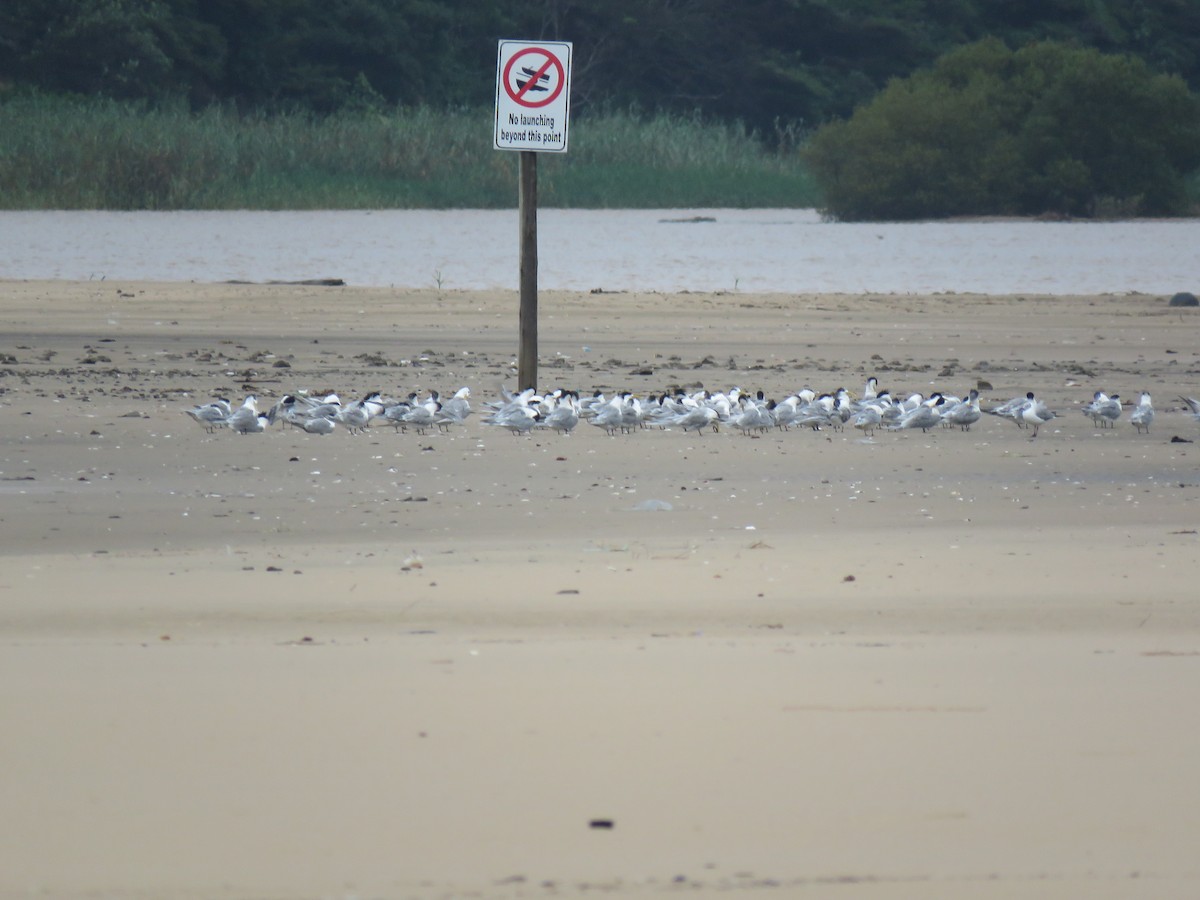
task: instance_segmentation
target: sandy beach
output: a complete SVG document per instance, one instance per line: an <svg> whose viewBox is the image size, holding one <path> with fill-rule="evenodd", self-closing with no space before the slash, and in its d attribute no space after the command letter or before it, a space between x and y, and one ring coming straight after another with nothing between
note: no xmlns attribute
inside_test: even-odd
<svg viewBox="0 0 1200 900"><path fill-rule="evenodd" d="M893 393L980 390L985 409L1032 390L1059 414L1037 435L989 415L968 431L683 433L676 429L516 436L481 423L480 407L516 384L516 294L293 285L0 282L0 810L0 898L497 898L611 896L910 898L1192 898L1200 895L1200 427L1178 396L1200 396L1200 311L1168 307L1165 296L814 295L577 293L541 295L540 386L650 394L677 386L754 390L779 399L801 388L861 391L868 375ZM183 411L218 395L270 405L286 393L452 392L466 385L476 414L448 432L311 435L277 426L262 434L205 433ZM1102 430L1079 411L1095 391L1152 395L1158 415L1148 435L1122 419Z"/></svg>

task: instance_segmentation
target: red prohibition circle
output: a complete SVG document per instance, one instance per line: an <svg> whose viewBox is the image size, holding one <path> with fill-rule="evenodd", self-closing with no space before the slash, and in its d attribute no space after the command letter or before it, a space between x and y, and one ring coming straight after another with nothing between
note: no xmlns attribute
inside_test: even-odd
<svg viewBox="0 0 1200 900"><path fill-rule="evenodd" d="M561 61L551 51L538 47L528 47L514 54L505 65L503 76L504 89L512 100L522 106L530 108L537 108L546 106L554 101L562 91L565 83L565 75ZM546 61L536 69L523 88L515 92L510 78L513 67L517 61L528 54L540 54L546 56ZM539 77L553 66L557 74L557 83L549 96L536 101L527 99L527 95Z"/></svg>

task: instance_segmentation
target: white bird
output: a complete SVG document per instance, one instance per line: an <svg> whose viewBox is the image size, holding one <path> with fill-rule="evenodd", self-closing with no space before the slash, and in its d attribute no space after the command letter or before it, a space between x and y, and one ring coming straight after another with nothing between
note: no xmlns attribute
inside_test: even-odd
<svg viewBox="0 0 1200 900"><path fill-rule="evenodd" d="M939 394L934 394L929 399L913 409L903 414L899 421L894 425L889 426L890 430L897 430L915 428L920 428L924 434L930 428L937 426L941 421L940 407L944 404L944 400Z"/></svg>
<svg viewBox="0 0 1200 900"><path fill-rule="evenodd" d="M849 392L844 388L839 388L835 393L835 407L831 419L831 423L836 431L844 431L844 426L849 420L854 411L853 403Z"/></svg>
<svg viewBox="0 0 1200 900"><path fill-rule="evenodd" d="M942 421L953 426L957 426L964 432L969 430L971 425L975 424L982 416L979 404L979 392L975 389L971 389L968 399L961 401L942 414Z"/></svg>
<svg viewBox="0 0 1200 900"><path fill-rule="evenodd" d="M498 410L515 404L528 406L540 403L541 399L534 388L527 388L515 395L502 385L500 386L501 399L496 401L488 401L483 405L492 410ZM602 396L597 391L597 396Z"/></svg>
<svg viewBox="0 0 1200 900"><path fill-rule="evenodd" d="M330 393L320 400L315 400L305 397L297 398L297 404L308 411L311 415L334 416L340 411L342 405L340 399L336 393Z"/></svg>
<svg viewBox="0 0 1200 900"><path fill-rule="evenodd" d="M353 435L361 432L367 427L372 416L369 408L361 402L355 402L344 407L330 418L345 426L348 432Z"/></svg>
<svg viewBox="0 0 1200 900"><path fill-rule="evenodd" d="M480 420L485 424L492 425L509 429L514 434L526 434L533 428L540 417L540 413L526 406L514 405L496 411L491 415Z"/></svg>
<svg viewBox="0 0 1200 900"><path fill-rule="evenodd" d="M715 409L707 403L708 398L702 393L690 396L680 391L674 396L663 395L650 403L645 413L645 422L664 429L678 427L685 432L692 430L698 433L710 426L716 431L720 416Z"/></svg>
<svg viewBox="0 0 1200 900"><path fill-rule="evenodd" d="M698 406L680 414L672 423L679 426L683 432L694 431L698 434L711 427L714 433L718 430L719 416L717 410L710 406Z"/></svg>
<svg viewBox="0 0 1200 900"><path fill-rule="evenodd" d="M387 407L382 400L380 393L375 391L342 407L336 395L330 395L320 404L314 407L307 418L328 418L343 425L351 435L356 435L367 429L373 419L384 415ZM318 433L329 433L322 431Z"/></svg>
<svg viewBox="0 0 1200 900"><path fill-rule="evenodd" d="M641 424L640 405L628 391L615 396L609 401L598 408L590 419L590 424L603 428L609 434L630 433Z"/></svg>
<svg viewBox="0 0 1200 900"><path fill-rule="evenodd" d="M417 403L417 392L411 392L405 400L394 404L386 405L381 417L388 424L393 426L397 432L406 427L404 419Z"/></svg>
<svg viewBox="0 0 1200 900"><path fill-rule="evenodd" d="M712 393L706 392L702 399L701 404L711 408L717 413L717 420L721 423L726 423L730 417L736 404L737 396L741 393L736 389L728 393L722 392Z"/></svg>
<svg viewBox="0 0 1200 900"><path fill-rule="evenodd" d="M227 420L232 411L229 402L223 398L217 398L213 402L196 406L182 411L204 428L206 432L213 433L217 428L225 426Z"/></svg>
<svg viewBox="0 0 1200 900"><path fill-rule="evenodd" d="M775 427L786 431L799 420L800 402L798 394L794 394L776 403L772 411L775 421Z"/></svg>
<svg viewBox="0 0 1200 900"><path fill-rule="evenodd" d="M648 397L644 412L644 419L647 425L662 428L667 427L673 419L680 415L685 409L691 407L685 407L686 395L680 394L674 397L663 394L658 396L652 395Z"/></svg>
<svg viewBox="0 0 1200 900"><path fill-rule="evenodd" d="M875 397L859 401L852 403L852 409L855 414L869 408L873 408L882 414L884 410L893 406L893 402L888 390L880 391Z"/></svg>
<svg viewBox="0 0 1200 900"><path fill-rule="evenodd" d="M340 401L335 394L329 394L322 400L317 400L301 395L285 394L267 413L269 423L274 424L276 420L295 427L302 427L301 423L308 419L319 417L333 418L341 411Z"/></svg>
<svg viewBox="0 0 1200 900"><path fill-rule="evenodd" d="M442 429L454 424L463 424L472 411L469 401L470 391L469 387L462 387L449 399L443 402L437 418L437 423Z"/></svg>
<svg viewBox="0 0 1200 900"><path fill-rule="evenodd" d="M821 426L831 424L835 414L835 398L829 394L822 394L801 407L795 419L797 425L810 427L814 431L819 430Z"/></svg>
<svg viewBox="0 0 1200 900"><path fill-rule="evenodd" d="M1122 406L1119 394L1107 395L1102 391L1096 391L1093 396L1093 400L1084 406L1083 413L1091 418L1098 427L1112 427L1116 420L1120 417Z"/></svg>
<svg viewBox="0 0 1200 900"><path fill-rule="evenodd" d="M862 396L859 401L861 403L867 403L878 396L878 379L872 376L867 379Z"/></svg>
<svg viewBox="0 0 1200 900"><path fill-rule="evenodd" d="M548 410L536 423L537 427L550 429L562 434L569 434L578 425L580 418L579 400L578 394L572 391L567 391L553 399Z"/></svg>
<svg viewBox="0 0 1200 900"><path fill-rule="evenodd" d="M1026 396L1015 397L1001 405L984 411L989 414L1011 419L1021 428L1025 428L1021 414L1024 407L1033 397L1033 393L1029 392Z"/></svg>
<svg viewBox="0 0 1200 900"><path fill-rule="evenodd" d="M372 419L380 416L384 413L385 405L380 394L377 390L365 396L359 403L365 409L366 409Z"/></svg>
<svg viewBox="0 0 1200 900"><path fill-rule="evenodd" d="M269 424L269 418L267 414L260 414L257 409L257 398L253 395L248 395L244 401L242 406L235 410L226 418L225 423L230 429L239 434L260 433L264 430L265 424Z"/></svg>
<svg viewBox="0 0 1200 900"><path fill-rule="evenodd" d="M1152 405L1151 396L1148 392L1142 392L1138 404L1131 413L1130 420L1139 434L1144 428L1147 435L1154 418L1155 412Z"/></svg>
<svg viewBox="0 0 1200 900"><path fill-rule="evenodd" d="M507 428L514 434L528 434L542 415L535 406L542 400L531 387L515 395L501 386L502 401L490 401L484 405L493 411L481 420L484 424Z"/></svg>
<svg viewBox="0 0 1200 900"><path fill-rule="evenodd" d="M1037 400L1032 392L1027 392L1027 402L1020 411L1020 417L1023 422L1033 427L1031 438L1035 438L1041 425L1055 418L1056 414L1048 409L1042 401Z"/></svg>
<svg viewBox="0 0 1200 900"><path fill-rule="evenodd" d="M589 418L595 414L599 409L609 402L601 390L595 390L591 397L580 399L581 418Z"/></svg>
<svg viewBox="0 0 1200 900"><path fill-rule="evenodd" d="M953 424L945 420L945 415L958 405L964 402L963 398L950 394L941 394L943 402L940 407L941 423L943 429L951 429Z"/></svg>
<svg viewBox="0 0 1200 900"><path fill-rule="evenodd" d="M731 427L737 428L747 435L753 431L764 432L768 431L775 426L775 419L773 413L773 404L769 404L759 399L757 401L744 395L739 398L738 408L730 415L728 423Z"/></svg>
<svg viewBox="0 0 1200 900"><path fill-rule="evenodd" d="M413 426L419 434L423 434L427 429L437 426L437 419L441 409L441 405L434 391L428 398L420 403L413 405L411 409L402 416L401 421L404 425Z"/></svg>
<svg viewBox="0 0 1200 900"><path fill-rule="evenodd" d="M881 413L879 407L868 405L860 409L850 420L853 427L862 431L869 436L873 433L874 429L880 425L881 419Z"/></svg>
<svg viewBox="0 0 1200 900"><path fill-rule="evenodd" d="M297 399L294 395L286 394L269 409L267 416L270 424L274 424L277 419L280 419L286 423L293 424L291 420L296 408Z"/></svg>
<svg viewBox="0 0 1200 900"><path fill-rule="evenodd" d="M331 434L335 429L335 419L325 416L316 416L302 419L295 423L298 427L307 433L322 435Z"/></svg>

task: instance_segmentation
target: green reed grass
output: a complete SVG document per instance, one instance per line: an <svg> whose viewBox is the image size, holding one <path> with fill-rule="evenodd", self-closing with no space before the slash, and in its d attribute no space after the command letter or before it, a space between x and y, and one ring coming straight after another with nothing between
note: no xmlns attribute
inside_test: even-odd
<svg viewBox="0 0 1200 900"><path fill-rule="evenodd" d="M307 113L241 114L220 107L194 113L182 107L153 108L98 99L68 99L37 95L0 99L0 209L120 209L506 208L516 205L517 153L492 149L492 109L441 111L418 108L317 117ZM771 150L760 137L734 125L705 123L694 117L646 116L620 112L573 119L569 153L539 155L539 203L544 206L632 208L679 207L815 206L815 187L796 159L793 145Z"/></svg>

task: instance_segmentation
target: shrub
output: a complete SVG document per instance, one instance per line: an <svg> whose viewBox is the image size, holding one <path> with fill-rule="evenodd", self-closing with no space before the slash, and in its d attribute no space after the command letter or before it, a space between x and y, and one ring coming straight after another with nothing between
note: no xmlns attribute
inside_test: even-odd
<svg viewBox="0 0 1200 900"><path fill-rule="evenodd" d="M946 54L932 69L893 83L850 118L819 129L802 152L824 197L824 212L842 220L908 219L981 214L1156 215L1182 213L1188 203L1187 177L1200 165L1200 104L1179 78L1152 73L1141 60L1048 42L1033 44L1014 52L991 38Z"/></svg>

